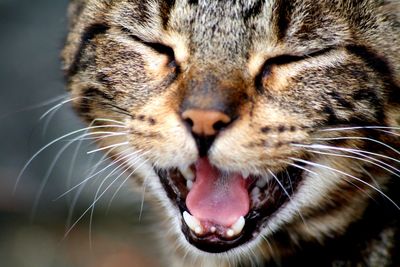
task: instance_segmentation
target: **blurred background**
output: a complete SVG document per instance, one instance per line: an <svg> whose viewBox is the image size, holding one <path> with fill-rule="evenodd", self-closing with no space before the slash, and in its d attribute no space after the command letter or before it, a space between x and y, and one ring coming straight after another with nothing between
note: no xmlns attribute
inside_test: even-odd
<svg viewBox="0 0 400 267"><path fill-rule="evenodd" d="M90 140L79 142L71 142L76 136L68 137L51 145L35 156L36 152L57 138L85 126L74 114L69 104L59 105L66 97L59 57L66 33L66 20L67 0L0 0L0 160L0 266L13 267L99 267L162 266L158 251L158 242L152 231L153 222L147 204L141 205L142 194L134 193L129 189L129 181L121 185L125 178L118 178L118 172L108 177L112 167L96 175L98 171L107 167L110 162L102 160L101 152L89 154L85 152L95 149ZM102 196L91 209L96 198L97 189ZM85 178L89 178L88 182L80 184Z"/></svg>

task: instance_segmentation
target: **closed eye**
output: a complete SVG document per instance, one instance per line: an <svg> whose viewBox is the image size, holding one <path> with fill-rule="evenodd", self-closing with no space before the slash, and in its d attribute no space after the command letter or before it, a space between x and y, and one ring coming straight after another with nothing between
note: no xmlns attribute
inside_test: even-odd
<svg viewBox="0 0 400 267"><path fill-rule="evenodd" d="M176 68L177 67L177 63L176 63L174 50L170 47L161 43L155 42L149 42L142 39L136 35L134 35L129 29L122 27L122 31L128 34L130 38L137 42L138 42L152 49L156 52L160 54L165 55L168 57L168 66Z"/></svg>
<svg viewBox="0 0 400 267"><path fill-rule="evenodd" d="M319 56L327 53L334 49L333 47L330 47L302 55L282 55L267 59L262 67L260 72L256 77L255 81L256 85L256 89L262 87L262 83L264 78L268 77L271 73L271 70L273 66L280 66L298 62L306 59L318 57Z"/></svg>

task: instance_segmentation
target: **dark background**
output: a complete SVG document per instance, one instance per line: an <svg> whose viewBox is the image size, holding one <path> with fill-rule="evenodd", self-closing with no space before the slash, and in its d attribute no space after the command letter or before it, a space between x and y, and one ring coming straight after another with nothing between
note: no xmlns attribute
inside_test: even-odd
<svg viewBox="0 0 400 267"><path fill-rule="evenodd" d="M100 186L101 193L115 178L111 178L102 183L108 173L104 172L94 177L82 187L77 188L62 198L56 199L62 194L88 176L88 171L102 157L101 153L95 153L94 158L85 153L94 148L90 141L84 141L78 150L79 141L74 143L62 153L54 165L53 172L48 171L62 149L73 137L67 138L53 145L38 155L27 167L20 177L20 181L16 184L18 178L26 163L39 149L58 137L78 129L85 127L73 112L70 105L66 104L50 112L45 118L40 119L45 112L61 102L60 97L68 97L65 91L59 56L66 33L66 13L68 0L0 0L0 176L0 266L21 267L85 267L94 266L99 267L160 266L156 240L153 234L151 216L146 205L141 213L141 195L133 193L129 188L129 183L123 184L110 205L110 201L124 178L120 179L109 189L95 206L92 223L90 225L90 212L83 216L71 231L70 228L93 202L96 191ZM75 198L77 203L72 209ZM102 166L106 166L110 162L105 162Z"/></svg>

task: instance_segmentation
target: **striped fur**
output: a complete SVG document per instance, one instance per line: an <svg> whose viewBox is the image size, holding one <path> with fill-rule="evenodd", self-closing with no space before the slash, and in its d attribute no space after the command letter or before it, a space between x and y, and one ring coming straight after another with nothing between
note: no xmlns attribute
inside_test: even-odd
<svg viewBox="0 0 400 267"><path fill-rule="evenodd" d="M399 266L399 211L392 202L399 204L399 141L398 121L400 98L400 1L370 0L274 0L270 1L248 0L217 1L131 0L73 0L70 6L70 30L63 54L63 64L68 86L79 114L89 123L99 117L122 121L130 130L128 147L145 155L130 167L138 169L135 179L140 185L146 178L151 196L162 204L161 213L168 219L164 229L169 229L167 250L174 252L171 261L174 266L225 266L240 264L261 266L266 263L287 266L295 265L338 266ZM179 115L186 101L195 106L225 107L237 120L220 134L211 147L209 158L218 168L230 172L247 171L256 175L263 175L269 170L276 173L286 169L292 163L307 169L291 198L269 218L260 235L245 244L221 254L208 254L190 246L181 232L181 214L167 197L153 168L173 168L190 166L198 157L195 143ZM101 141L100 146L107 146L119 140Z"/></svg>

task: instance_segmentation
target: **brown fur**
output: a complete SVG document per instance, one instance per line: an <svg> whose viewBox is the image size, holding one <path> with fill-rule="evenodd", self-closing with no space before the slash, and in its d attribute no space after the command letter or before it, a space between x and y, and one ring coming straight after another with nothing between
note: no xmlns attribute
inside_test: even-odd
<svg viewBox="0 0 400 267"><path fill-rule="evenodd" d="M395 195L400 193L392 174L369 162L308 152L305 148L291 146L292 143L310 144L314 143L366 150L398 159L398 152L365 138L373 138L396 148L400 147L396 134L370 129L320 132L327 128L355 126L375 126L398 127L397 119L400 101L400 10L398 1L369 0L355 1L338 0L310 1L306 0L240 1L76 1L70 5L70 31L63 54L64 69L67 75L68 85L78 112L89 122L99 118L108 118L124 122L130 131L128 138L132 149L146 152L145 159L158 168L173 168L193 163L198 157L195 142L180 116L183 109L188 107L222 110L236 120L219 134L210 150L209 157L215 166L229 172L248 171L256 175L283 170L297 158L318 162L360 178L364 183L345 175L322 169L315 169L321 176L304 178L291 202L298 201L298 211L303 217L296 215L273 217L269 226L272 230L265 233L266 241L260 240L252 250L245 248L247 256L236 254L226 254L231 258L187 255L188 263L223 264L238 262L252 262L256 264L272 260L284 266L297 263L292 258L304 263L312 250L325 251L326 260L314 254L315 262L334 264L380 266L395 266L395 254L399 211L392 207L380 222L371 227L371 232L362 239L358 231L368 228L362 219L380 216L370 198L383 202L385 198L365 183L375 185L395 200ZM153 195L169 209L173 209L155 177L151 182ZM341 243L350 240L354 231L357 238L352 254L339 249ZM313 138L341 137L362 137L358 140L317 141ZM179 244L176 254L195 253L185 244ZM173 232L168 238L184 242L180 232ZM172 47L175 59L169 55L156 50ZM397 165L386 158L378 158L388 164ZM142 182L146 175L142 173L135 178ZM103 141L102 146L110 145L112 141ZM156 43L164 47L154 49ZM176 212L167 212L167 218Z"/></svg>

